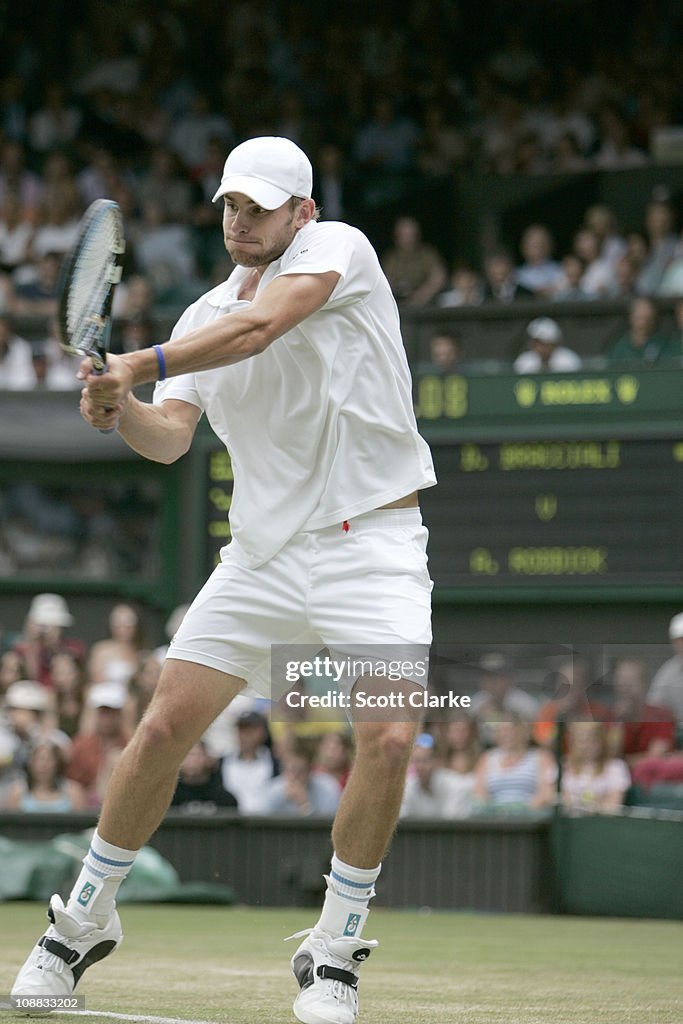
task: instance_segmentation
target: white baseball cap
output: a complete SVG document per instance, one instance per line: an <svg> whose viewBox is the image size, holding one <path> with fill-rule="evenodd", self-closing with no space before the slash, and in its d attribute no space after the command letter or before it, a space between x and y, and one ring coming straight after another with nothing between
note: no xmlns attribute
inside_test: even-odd
<svg viewBox="0 0 683 1024"><path fill-rule="evenodd" d="M294 143L287 138L266 136L250 139L234 148L226 160L220 186L213 198L214 202L228 192L243 193L266 210L272 210L282 206L290 197L310 198L312 190L312 166L306 154Z"/></svg>
<svg viewBox="0 0 683 1024"><path fill-rule="evenodd" d="M533 320L527 327L527 334L529 338L551 344L558 344L562 339L562 332L558 323L554 320L548 317L540 317Z"/></svg>
<svg viewBox="0 0 683 1024"><path fill-rule="evenodd" d="M73 615L69 611L67 603L63 597L57 594L44 593L36 596L31 603L28 614L29 618L37 624L43 626L57 626L66 627L72 625L74 621Z"/></svg>
<svg viewBox="0 0 683 1024"><path fill-rule="evenodd" d="M512 662L501 653L497 652L490 652L481 657L479 663L479 668L483 673L493 675L509 675L512 671Z"/></svg>
<svg viewBox="0 0 683 1024"><path fill-rule="evenodd" d="M6 691L5 702L7 708L37 711L46 711L50 704L49 692L39 682L32 680L20 680L10 685Z"/></svg>
<svg viewBox="0 0 683 1024"><path fill-rule="evenodd" d="M126 705L127 695L126 688L116 682L111 682L107 681L93 686L88 695L87 702L89 707L94 708L108 708L120 710Z"/></svg>
<svg viewBox="0 0 683 1024"><path fill-rule="evenodd" d="M683 613L679 613L672 618L669 627L669 633L670 639L683 638Z"/></svg>

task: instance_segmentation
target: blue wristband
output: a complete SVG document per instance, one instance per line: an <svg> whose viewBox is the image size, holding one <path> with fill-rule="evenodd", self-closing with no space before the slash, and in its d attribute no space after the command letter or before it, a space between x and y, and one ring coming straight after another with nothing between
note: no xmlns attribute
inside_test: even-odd
<svg viewBox="0 0 683 1024"><path fill-rule="evenodd" d="M156 344L152 346L156 354L158 363L158 381L164 381L166 378L166 363L163 351L160 345Z"/></svg>

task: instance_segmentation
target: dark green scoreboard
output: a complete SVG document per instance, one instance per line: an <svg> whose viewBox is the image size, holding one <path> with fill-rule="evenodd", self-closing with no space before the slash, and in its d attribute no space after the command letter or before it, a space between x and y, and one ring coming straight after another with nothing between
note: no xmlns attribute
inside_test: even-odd
<svg viewBox="0 0 683 1024"><path fill-rule="evenodd" d="M421 494L422 513L430 529L430 566L437 586L527 586L534 583L626 585L683 583L683 442L672 439L579 439L506 441L494 443L433 444L432 450L440 485Z"/></svg>
<svg viewBox="0 0 683 1024"><path fill-rule="evenodd" d="M683 598L683 371L650 369L643 371L585 373L542 377L492 376L421 377L416 380L415 399L421 431L431 445L439 484L420 493L423 516L430 530L430 567L438 592L458 600L522 599L526 594L594 596L596 600L643 591ZM231 463L214 438L205 450L205 571L214 567L220 548L231 539L227 519L233 487Z"/></svg>
<svg viewBox="0 0 683 1024"><path fill-rule="evenodd" d="M420 426L432 447L440 485L422 494L422 510L431 531L430 565L438 589L457 591L458 598L537 595L590 595L596 599L683 592L683 371L673 367L657 369L602 369L574 374L419 377L414 386Z"/></svg>

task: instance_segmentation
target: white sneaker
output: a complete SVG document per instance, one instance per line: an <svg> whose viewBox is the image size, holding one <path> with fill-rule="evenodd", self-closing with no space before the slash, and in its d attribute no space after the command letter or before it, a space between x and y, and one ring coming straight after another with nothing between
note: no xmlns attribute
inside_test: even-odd
<svg viewBox="0 0 683 1024"><path fill-rule="evenodd" d="M350 937L335 938L318 928L304 930L288 938L306 937L292 958L291 966L301 990L293 1005L294 1016L303 1024L354 1024L358 1015L358 977L361 965L378 944L377 940L366 940Z"/></svg>
<svg viewBox="0 0 683 1024"><path fill-rule="evenodd" d="M72 993L85 970L90 966L110 954L121 944L123 937L119 915L115 912L103 928L93 922L82 922L67 913L60 895L56 895L51 898L47 914L51 925L35 946L18 974L11 992L12 996L39 995L68 995Z"/></svg>

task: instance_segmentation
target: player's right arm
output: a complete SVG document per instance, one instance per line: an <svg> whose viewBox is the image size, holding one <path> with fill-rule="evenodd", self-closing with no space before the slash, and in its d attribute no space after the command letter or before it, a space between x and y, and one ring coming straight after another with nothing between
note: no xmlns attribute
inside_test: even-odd
<svg viewBox="0 0 683 1024"><path fill-rule="evenodd" d="M81 414L86 421L99 429L117 428L119 433L130 448L149 460L169 464L174 462L189 450L201 413L198 407L182 400L170 399L163 401L159 406L141 402L132 395L128 395L121 408L108 411L96 404L89 395L88 388L83 388L80 406Z"/></svg>

